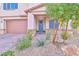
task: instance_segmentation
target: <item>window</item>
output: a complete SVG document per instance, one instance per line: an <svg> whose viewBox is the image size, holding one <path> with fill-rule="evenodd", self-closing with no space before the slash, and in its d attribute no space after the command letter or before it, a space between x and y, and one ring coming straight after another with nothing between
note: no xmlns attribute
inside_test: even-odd
<svg viewBox="0 0 79 59"><path fill-rule="evenodd" d="M51 20L49 22L49 28L52 29L54 28L54 22L55 21Z"/></svg>
<svg viewBox="0 0 79 59"><path fill-rule="evenodd" d="M49 28L52 29L54 28L54 22L55 21L51 20L49 22ZM56 21L56 29L58 29L58 21Z"/></svg>
<svg viewBox="0 0 79 59"><path fill-rule="evenodd" d="M58 29L59 23L58 25L58 21L56 21L56 29Z"/></svg>
<svg viewBox="0 0 79 59"><path fill-rule="evenodd" d="M3 3L3 9L6 10L13 10L18 8L18 3Z"/></svg>

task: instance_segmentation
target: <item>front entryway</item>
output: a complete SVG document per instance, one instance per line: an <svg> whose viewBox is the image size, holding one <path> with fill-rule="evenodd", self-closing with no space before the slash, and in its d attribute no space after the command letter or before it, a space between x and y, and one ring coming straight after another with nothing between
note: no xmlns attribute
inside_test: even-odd
<svg viewBox="0 0 79 59"><path fill-rule="evenodd" d="M35 17L36 21L35 19L36 25L36 32L39 34L45 33L46 29L46 20L45 15L35 15Z"/></svg>

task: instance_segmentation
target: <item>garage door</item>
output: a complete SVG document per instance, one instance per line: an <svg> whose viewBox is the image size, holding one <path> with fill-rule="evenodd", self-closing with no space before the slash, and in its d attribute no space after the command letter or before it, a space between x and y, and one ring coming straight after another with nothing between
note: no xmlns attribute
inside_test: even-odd
<svg viewBox="0 0 79 59"><path fill-rule="evenodd" d="M7 28L7 32L10 33L15 34L26 33L27 29L27 20L9 20L7 21L6 22Z"/></svg>

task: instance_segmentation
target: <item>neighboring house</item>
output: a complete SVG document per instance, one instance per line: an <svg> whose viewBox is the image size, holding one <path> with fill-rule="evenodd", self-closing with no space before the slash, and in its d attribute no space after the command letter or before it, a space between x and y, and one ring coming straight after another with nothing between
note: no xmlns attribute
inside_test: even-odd
<svg viewBox="0 0 79 59"><path fill-rule="evenodd" d="M44 4L42 4L38 3L40 4L32 3L27 4L29 3L3 3L1 4L0 5L0 34L10 33L11 34L16 34L25 33L29 30L31 30L35 32L45 32L49 30L49 29L53 29L53 24L54 26L53 21L54 20L49 20L51 19L47 16L46 11L46 6L45 8ZM56 26L58 29L58 23L57 21Z"/></svg>

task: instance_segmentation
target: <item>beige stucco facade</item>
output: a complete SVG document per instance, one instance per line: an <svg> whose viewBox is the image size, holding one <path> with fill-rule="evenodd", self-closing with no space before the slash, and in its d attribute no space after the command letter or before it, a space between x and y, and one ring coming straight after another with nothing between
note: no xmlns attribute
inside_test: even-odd
<svg viewBox="0 0 79 59"><path fill-rule="evenodd" d="M11 21L11 20L13 21L13 20L18 20L19 23L19 20L24 20L24 19L27 20L27 30L35 30L35 31L38 30L38 27L36 23L38 23L38 21L36 22L36 20L39 20L35 18L35 15L38 15L39 14L40 15L40 14L45 14L45 12L37 12L41 10L42 11L42 8L39 9L39 8L35 10L33 10L34 12L28 12L28 13L25 12L25 10L38 5L38 4L35 3L35 4L34 3L28 4L28 3L20 3L18 4L18 9L15 10L3 10L3 4L2 3L0 4L0 34L4 34L7 33L7 27L8 27L8 25L7 25L7 21ZM17 22L16 22L17 23ZM13 26L13 25L12 26ZM10 27L10 26L9 26ZM15 27L16 28L16 27ZM17 30L17 29L16 29ZM21 29L20 29L21 30Z"/></svg>

